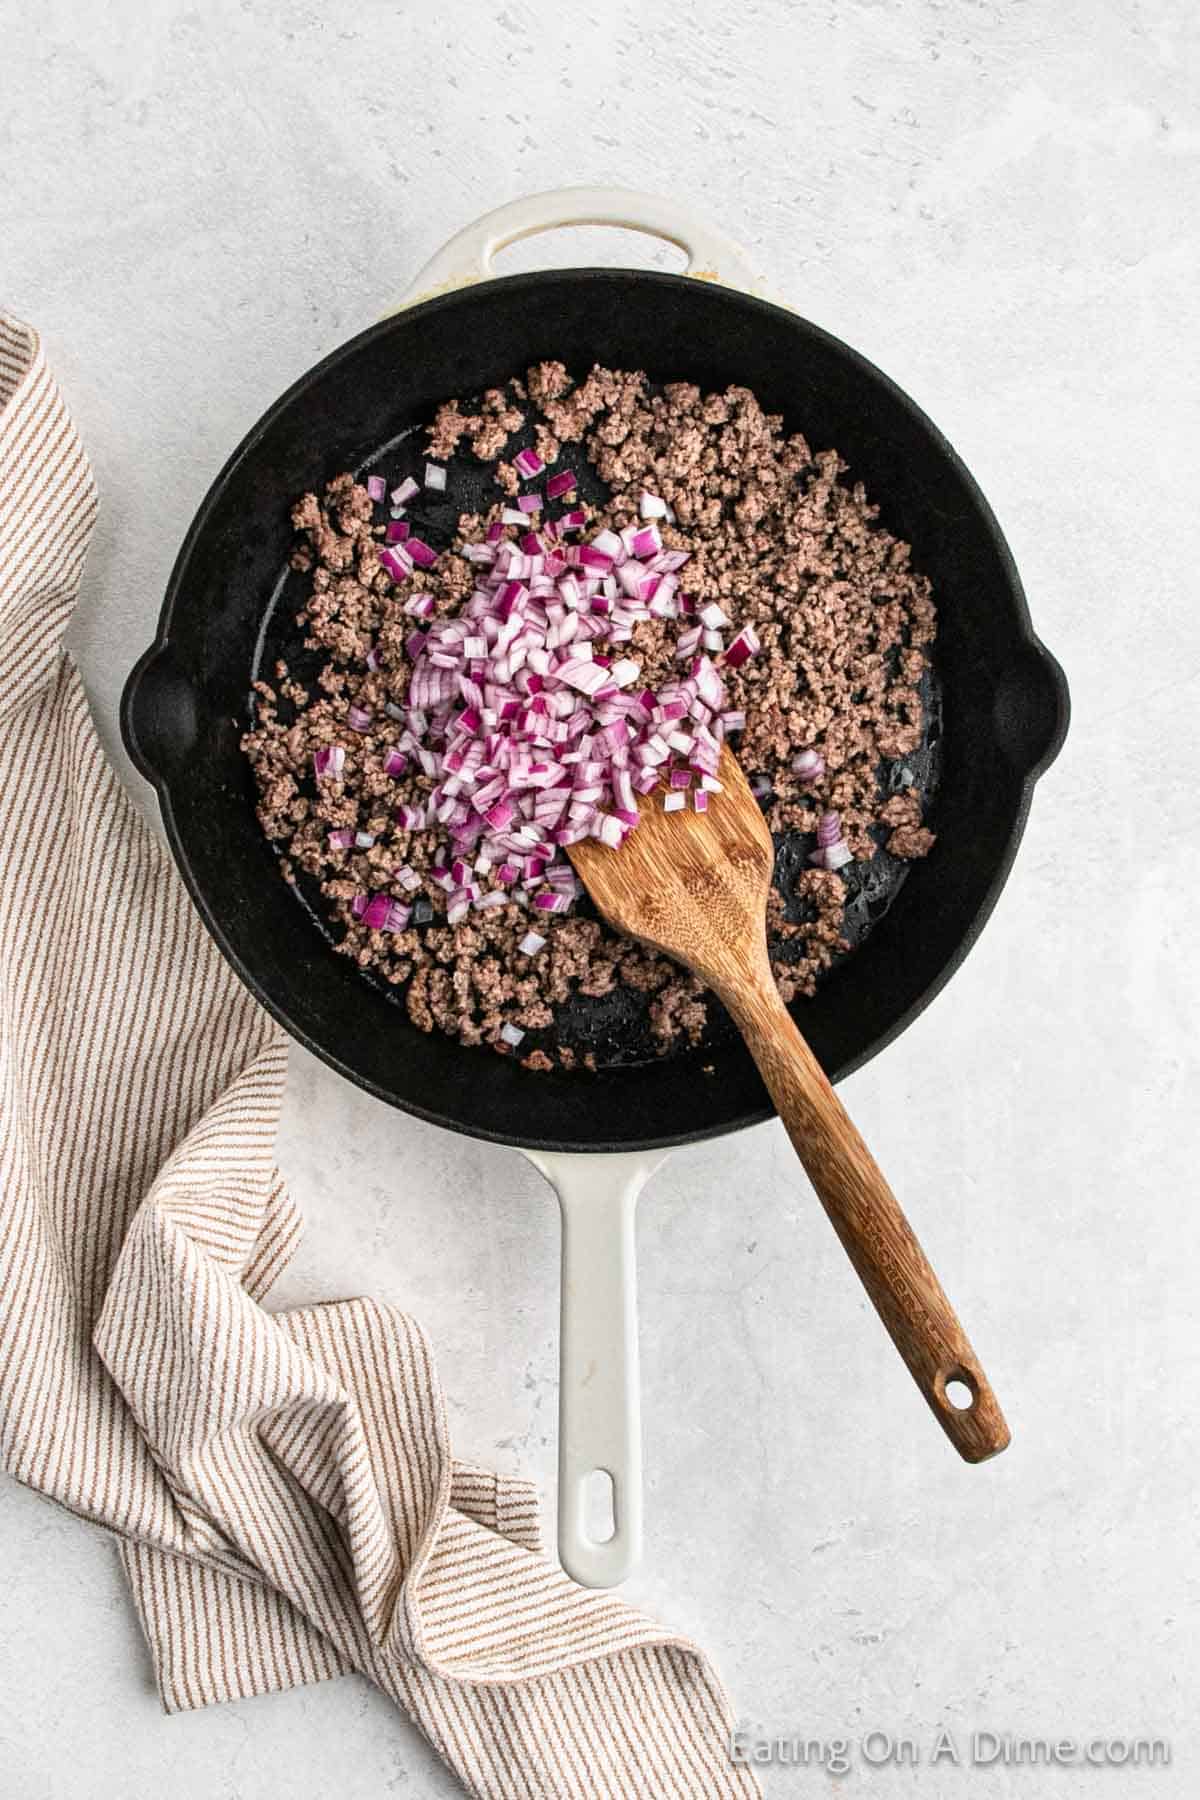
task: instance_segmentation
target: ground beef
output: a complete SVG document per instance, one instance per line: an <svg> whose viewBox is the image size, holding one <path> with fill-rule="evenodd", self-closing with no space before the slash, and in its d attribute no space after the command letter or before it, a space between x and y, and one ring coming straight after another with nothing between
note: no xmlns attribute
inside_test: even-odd
<svg viewBox="0 0 1200 1800"><path fill-rule="evenodd" d="M484 395L481 410L483 416L471 435L472 450L478 459L485 462L495 462L507 444L509 437L523 426L525 415L511 401L502 389L491 389Z"/></svg>
<svg viewBox="0 0 1200 1800"><path fill-rule="evenodd" d="M478 428L482 421L478 415L462 415L457 399L439 406L432 426L428 430L428 452L431 457L440 461L448 460L454 453L463 435Z"/></svg>
<svg viewBox="0 0 1200 1800"><path fill-rule="evenodd" d="M414 1024L513 1054L501 1033L506 1025L544 1038L520 1057L527 1069L596 1067L595 1055L555 1041L556 1010L578 993L599 1000L622 987L642 996L659 1051L703 1039L711 999L692 975L585 916L538 918L546 949L531 959L518 948L532 921L516 904L477 913L453 929L444 925L445 893L429 873L444 845L439 831L403 832L393 819L397 804L419 804L434 782L415 767L397 782L382 767L396 730L385 709L404 700L411 667L404 647L413 625L401 604L414 589L432 594L438 615L458 610L474 586L472 566L457 550L483 537L521 481L502 451L528 421L543 461L582 469L584 456L611 491L607 505L590 511L589 530L631 522L643 487L661 495L673 509L663 542L691 553L683 584L700 604L716 598L736 625L753 624L762 654L723 674L730 704L748 715L738 757L766 786L765 813L775 833L814 833L820 811L837 810L854 857L923 857L933 845L911 777L884 797L881 765L913 754L923 738L921 683L936 622L928 581L910 568L908 547L890 535L834 450L815 453L742 387L707 395L688 382L653 391L643 373L594 369L577 385L561 363L546 361L465 412L457 399L440 406L427 434L429 456L446 462L466 439L477 459L495 465L496 504L460 518L458 539L432 568L396 585L378 561L385 524L363 485L346 473L295 503L293 569L310 579L298 620L320 669L308 685L279 662L274 684L259 681L255 724L243 741L255 774L261 826L279 848L284 876L314 881L345 956L400 989ZM773 890L767 916L774 971L784 1000L813 993L818 977L844 949L845 884L841 875L806 866L785 896ZM350 913L354 897L367 889L423 902L428 918L399 935L367 930ZM654 688L674 672L675 629L651 619L637 625L625 653L640 660L644 684ZM313 782L312 751L334 743L346 751L343 777ZM817 783L801 781L790 768L798 750L818 749L826 771ZM376 836L369 849L330 850L328 832L346 826ZM424 879L420 894L404 894L393 871L406 863ZM351 703L372 713L372 730L359 734L346 724Z"/></svg>
<svg viewBox="0 0 1200 1800"><path fill-rule="evenodd" d="M437 461L447 461L454 453L463 437L467 437L475 457L484 462L495 462L512 434L521 429L526 417L503 389L491 389L484 394L478 413L462 414L458 400L447 402L439 408L427 433L429 455Z"/></svg>

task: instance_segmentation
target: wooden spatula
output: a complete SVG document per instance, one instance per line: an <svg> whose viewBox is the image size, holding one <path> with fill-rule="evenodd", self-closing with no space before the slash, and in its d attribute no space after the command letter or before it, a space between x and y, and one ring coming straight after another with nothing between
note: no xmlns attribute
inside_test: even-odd
<svg viewBox="0 0 1200 1800"><path fill-rule="evenodd" d="M765 916L774 856L770 830L736 760L726 748L719 773L725 791L712 797L707 813L663 811L660 792L640 800L641 823L618 851L591 840L570 847L571 859L601 912L616 929L663 952L696 973L722 1000L742 1034L802 1163L879 1315L948 1437L966 1460L976 1463L1002 1451L1011 1440L1007 1424L963 1329L885 1179L777 993L767 950ZM959 1389L960 1405L947 1393L948 1385Z"/></svg>

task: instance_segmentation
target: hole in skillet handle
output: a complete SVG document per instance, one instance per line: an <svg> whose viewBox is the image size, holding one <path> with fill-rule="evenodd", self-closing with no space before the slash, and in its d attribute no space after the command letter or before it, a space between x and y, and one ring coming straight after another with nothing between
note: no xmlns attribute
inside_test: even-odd
<svg viewBox="0 0 1200 1800"><path fill-rule="evenodd" d="M169 645L154 644L143 654L130 674L122 694L120 709L121 736L133 763L145 778L157 785L193 751L197 741L199 725L195 691L191 683L176 664Z"/></svg>
<svg viewBox="0 0 1200 1800"><path fill-rule="evenodd" d="M583 1504L584 1532L590 1544L601 1545L610 1542L616 1534L616 1510L614 1482L610 1471L596 1467L584 1480Z"/></svg>
<svg viewBox="0 0 1200 1800"><path fill-rule="evenodd" d="M1054 761L1065 739L1070 717L1070 698L1064 671L1050 652L1037 639L1029 639L999 677L994 691L992 707L996 738L1008 760L1027 780L1037 778Z"/></svg>

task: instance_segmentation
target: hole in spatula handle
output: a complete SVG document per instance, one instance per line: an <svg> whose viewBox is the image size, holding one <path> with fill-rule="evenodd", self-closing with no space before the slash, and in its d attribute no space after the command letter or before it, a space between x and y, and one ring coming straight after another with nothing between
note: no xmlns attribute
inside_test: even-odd
<svg viewBox="0 0 1200 1800"><path fill-rule="evenodd" d="M978 1400L979 1388L974 1376L968 1371L957 1366L938 1380L941 1395L949 1406L957 1412L969 1412Z"/></svg>

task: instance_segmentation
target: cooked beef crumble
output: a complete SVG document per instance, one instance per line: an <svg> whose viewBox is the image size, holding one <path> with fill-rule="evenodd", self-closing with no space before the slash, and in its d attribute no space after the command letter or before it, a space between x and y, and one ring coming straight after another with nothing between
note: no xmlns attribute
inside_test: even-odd
<svg viewBox="0 0 1200 1800"><path fill-rule="evenodd" d="M603 524L619 530L636 519L642 489L658 494L673 508L663 544L691 552L682 583L699 605L716 599L736 626L754 625L762 654L722 672L729 706L747 713L737 752L746 771L770 781L765 814L774 833L812 833L821 811L836 810L855 858L924 856L934 843L914 786L884 795L880 764L913 755L922 739L921 682L936 624L928 581L910 568L908 546L890 535L834 450L815 453L742 387L706 395L687 382L653 391L644 374L596 369L576 385L560 363L546 362L464 412L457 400L441 406L428 433L428 454L445 461L467 440L476 459L494 466L496 502L486 513L463 514L454 545L436 564L397 584L379 561L386 524L364 486L345 473L295 504L293 568L311 576L299 622L322 667L307 686L279 662L273 684L257 682L257 720L243 741L256 778L262 827L280 849L285 877L304 871L317 885L343 954L398 988L416 1025L517 1055L500 1034L505 1024L542 1035L522 1061L536 1069L594 1065L594 1057L554 1040L555 1009L576 993L599 998L622 986L645 995L658 1048L701 1041L710 997L693 977L586 916L532 916L517 904L476 912L452 928L445 923L446 893L430 873L446 843L440 828L406 832L394 820L398 804L419 804L434 783L415 763L397 781L383 771L396 729L385 707L403 702L412 668L404 646L415 622L401 607L413 591L431 594L436 615L457 612L474 588L474 572L461 547L479 540L520 486L509 443L528 421L543 460L579 468L582 449L611 494L603 507L588 507L588 536ZM845 885L840 873L808 867L793 882L791 918L774 892L767 922L783 998L812 994L818 976L843 949ZM654 688L677 673L675 621L639 621L622 653L641 661L643 685ZM369 930L351 915L351 901L367 889L418 902L409 930ZM346 752L340 779L312 780L312 752L335 743ZM826 773L807 782L792 773L792 758L807 747L821 752ZM340 826L374 836L369 848L333 850L327 834ZM404 893L393 872L405 864L423 878L420 893ZM371 729L357 733L346 720L352 704L371 713ZM519 948L531 926L548 941L532 958Z"/></svg>

